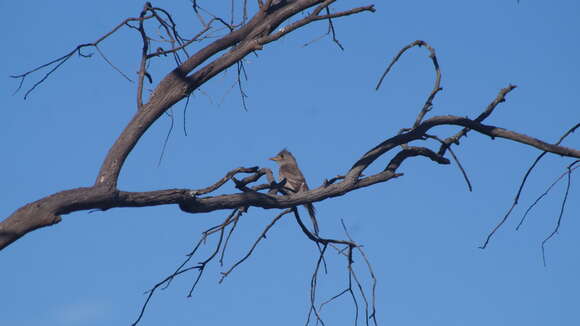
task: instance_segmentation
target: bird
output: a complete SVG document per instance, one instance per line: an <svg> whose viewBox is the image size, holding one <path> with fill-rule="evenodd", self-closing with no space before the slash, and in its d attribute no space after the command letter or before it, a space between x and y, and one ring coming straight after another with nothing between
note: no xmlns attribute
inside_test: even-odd
<svg viewBox="0 0 580 326"><path fill-rule="evenodd" d="M308 190L309 189L304 176L300 170L297 162L294 156L286 149L284 149L275 156L269 159L275 161L279 166L279 179L281 183L284 179L286 182L284 186L295 193ZM310 203L304 205L308 212L312 222L315 234L318 236L319 230L314 206Z"/></svg>

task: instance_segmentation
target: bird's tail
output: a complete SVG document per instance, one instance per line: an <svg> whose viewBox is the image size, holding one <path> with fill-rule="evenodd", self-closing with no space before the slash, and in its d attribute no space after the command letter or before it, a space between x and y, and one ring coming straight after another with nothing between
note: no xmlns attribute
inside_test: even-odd
<svg viewBox="0 0 580 326"><path fill-rule="evenodd" d="M316 214L314 206L311 204L306 204L305 206L307 209L313 225L315 235L319 236L318 235L319 233L319 229L316 217Z"/></svg>

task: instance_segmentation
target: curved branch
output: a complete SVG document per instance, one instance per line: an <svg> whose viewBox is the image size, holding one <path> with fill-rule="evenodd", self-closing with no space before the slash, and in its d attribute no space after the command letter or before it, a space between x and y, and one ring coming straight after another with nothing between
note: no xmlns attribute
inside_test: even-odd
<svg viewBox="0 0 580 326"><path fill-rule="evenodd" d="M121 169L127 157L146 130L167 110L213 77L242 59L251 52L262 49L262 46L276 40L290 32L315 21L328 18L317 14L333 1L311 0L299 0L271 13L262 9L245 25L206 46L188 59L163 78L153 92L149 100L135 115L110 149L103 163L96 179L95 186L104 187L109 190L115 190ZM304 10L318 5L313 13L271 35L274 30L287 19ZM374 11L373 6L366 6L343 12L332 14L334 18L366 11ZM190 75L191 72L213 56L229 48L232 49Z"/></svg>
<svg viewBox="0 0 580 326"><path fill-rule="evenodd" d="M490 125L485 125L471 119L457 116L448 115L446 116L435 116L423 122L416 128L408 132L389 138L373 148L355 163L345 178L347 180L356 180L368 166L385 153L398 146L412 141L421 139L426 136L427 132L434 127L446 125L454 125L466 127L469 130L474 130L482 134L490 136L492 139L497 137L511 140L540 149L540 150L568 157L580 158L580 150L570 148L562 146L550 144L535 138L526 135L502 128ZM438 155L442 155L440 150Z"/></svg>
<svg viewBox="0 0 580 326"><path fill-rule="evenodd" d="M126 159L141 137L156 120L171 107L220 72L238 62L251 52L261 49L263 45L274 41L290 32L317 20L345 16L365 11L375 11L372 5L320 17L319 12L335 1L327 0L298 0L270 12L268 6L261 8L250 21L244 25L204 47L164 77L156 87L147 103L141 103L142 76L146 74L143 63L149 58L147 43L149 39L145 33L142 22L155 16L155 10L160 10L146 3L139 18L130 18L125 20L95 42L77 46L73 51L58 59L24 74L12 77L21 78L21 84L26 76L42 68L58 63L57 67L50 71L39 83L45 79L71 56L84 47L96 45L125 25L138 30L141 34L143 41L142 57L140 72L141 77L138 89L138 110L107 153L93 186L88 188L79 188L57 193L24 206L16 211L0 223L0 250L30 231L58 223L62 214L89 209L105 209L125 206L132 207L186 202L196 193L189 190L173 190L156 192L145 195L119 192L117 188L118 177ZM304 17L271 35L279 25L294 15L311 7L315 7L312 13ZM197 68L212 57L227 49L231 49L214 60L190 75ZM129 25L129 21L139 21L139 28ZM211 203L208 208L201 208L202 212L212 208ZM152 12L152 16L145 16L145 12Z"/></svg>
<svg viewBox="0 0 580 326"><path fill-rule="evenodd" d="M215 75L242 59L248 54L294 30L315 21L345 16L365 11L375 11L372 5L326 15L319 15L333 0L297 0L271 12L266 5L246 24L200 50L167 75L159 84L149 99L135 115L110 149L102 165L95 183L92 187L78 188L56 193L21 207L0 223L0 249L4 248L30 231L58 223L61 219L60 215L77 211L94 209L105 210L116 207L139 207L176 204L185 212L196 213L253 206L269 209L274 208L283 209L340 196L357 189L388 181L403 174L396 172L405 159L415 156L425 156L440 164L448 164L449 160L443 156L447 150L444 144L438 153L424 147L407 146L393 158L384 171L363 178L362 173L368 166L393 148L418 140L428 139L427 132L434 127L455 125L465 127L458 134L443 141L449 146L471 130L490 136L503 138L518 142L549 152L569 157L580 158L580 150L549 144L538 139L505 129L481 123L495 108L515 86L509 86L503 89L485 111L474 120L455 116L437 116L421 122L412 129L385 140L363 155L343 177L332 179L316 189L278 197L271 173L268 169L249 168L233 170L213 185L203 189L171 189L146 192L126 192L117 190L117 180L125 159L148 128L168 109ZM232 180L242 192L217 196L197 197L215 191L228 180ZM311 7L315 7L312 12L297 21L274 32L279 25L295 14ZM268 177L268 183L247 188L247 184L258 181L264 174ZM203 67L194 72L205 61L227 49L231 49ZM241 181L234 178L235 173L253 173ZM139 21L151 17L143 16ZM109 33L97 41L104 39Z"/></svg>

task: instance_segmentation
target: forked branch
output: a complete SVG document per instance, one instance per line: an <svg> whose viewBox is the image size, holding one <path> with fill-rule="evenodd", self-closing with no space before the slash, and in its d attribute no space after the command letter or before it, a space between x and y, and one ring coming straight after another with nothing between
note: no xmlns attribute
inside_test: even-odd
<svg viewBox="0 0 580 326"><path fill-rule="evenodd" d="M109 150L92 186L62 191L28 204L18 209L0 223L0 250L33 230L49 226L61 221L61 215L84 210L106 210L118 207L142 207L162 205L177 205L185 213L200 213L221 210L233 210L221 223L205 231L197 244L173 273L152 287L147 293L147 298L135 323L139 322L153 294L159 289L167 288L174 278L194 269L198 272L188 295L195 289L207 265L221 252L221 264L230 237L242 215L252 207L283 210L268 223L245 255L223 273L222 280L248 259L271 228L286 214L293 212L298 225L306 237L317 245L319 254L311 282L311 312L317 321L323 323L320 312L325 304L345 294L350 294L357 309L355 324L358 320L357 288L364 302L366 320L376 321L374 298L376 280L364 252L351 238L343 224L347 240L323 238L310 232L302 222L295 207L344 195L354 190L386 182L403 175L400 170L405 160L419 155L444 166L451 163L446 156L448 149L471 187L465 171L451 150L470 130L493 138L500 137L544 151L526 174L514 201L515 207L529 172L546 153L580 159L580 150L561 146L560 141L579 127L573 127L556 145L513 131L483 123L517 86L510 85L500 91L493 101L475 118L442 115L424 119L432 108L436 96L441 90L441 71L434 49L424 41L416 41L403 48L390 63L377 85L379 87L384 77L407 50L415 46L427 48L435 71L434 84L415 120L411 126L384 140L361 156L351 167L346 162L344 173L311 190L297 193L284 193L282 184L275 183L271 170L257 166L233 169L209 186L197 189L167 189L144 192L119 191L117 185L120 172L129 153L152 124L175 104L185 98L219 73L234 65L238 65L238 78L243 71L242 60L249 54L312 22L327 21L334 40L340 46L334 34L333 19L375 10L371 4L333 13L328 7L336 0L302 0L288 1L258 0L259 9L251 19L246 20L245 5L243 23L239 25L214 16L206 22L195 0L192 6L203 27L190 39L181 38L171 15L165 10L146 3L137 18L128 18L93 43L82 44L63 56L20 75L12 76L20 79L19 90L27 76L44 68L53 67L25 93L25 98L75 53L85 56L80 49L93 46L113 68L120 72L104 55L97 45L124 26L138 30L142 44L137 86L137 109L134 116ZM349 278L347 288L317 307L315 303L318 278L328 247L334 248L346 257ZM177 67L163 77L147 100L143 99L144 81L153 79L147 71L148 60L172 54ZM353 268L353 252L357 252L364 258L373 281L372 296L369 300ZM151 44L154 40L148 33L145 22L154 18L169 39L170 49L158 48L153 51ZM190 56L187 47L205 38L212 29L212 22L223 23L228 33L206 45ZM188 265L202 244L212 235L218 235L215 246L207 258L191 266ZM570 186L570 175L576 167L577 161L568 167L568 183L560 214L553 232L542 242L542 247L558 231ZM437 126L457 126L459 131L449 137L437 136L433 133ZM369 167L388 153L390 161L380 172L368 173ZM237 190L227 194L215 194L230 180ZM289 18L311 9L300 18L285 25ZM438 150L429 149L427 141L437 140ZM483 247L510 214L511 210L489 236ZM239 181L238 174L247 174Z"/></svg>
<svg viewBox="0 0 580 326"><path fill-rule="evenodd" d="M214 16L207 24L199 11L200 7L194 2L193 8L203 24L201 31L190 40L182 39L175 28L175 24L168 12L147 2L144 6L138 18L128 18L94 42L80 45L67 54L46 64L20 75L12 76L20 79L19 89L27 76L41 69L56 64L46 75L26 92L25 97L75 53L82 55L81 49L97 45L125 25L138 31L143 43L137 90L137 109L134 116L109 150L99 171L94 186L74 189L54 194L22 207L0 223L0 250L27 233L39 228L53 225L61 220L60 215L80 210L91 209L108 209L114 207L135 207L155 205L178 204L185 210L192 207L206 211L215 209L210 207L200 207L196 198L199 194L195 189L172 189L141 193L122 192L117 189L118 177L128 155L151 125L177 102L187 97L200 86L227 68L239 62L247 55L291 32L316 21L346 16L366 11L375 11L372 5L360 7L345 11L323 15L319 14L335 1L327 0L298 0L284 3L282 7L272 11L267 1L251 19L241 26L228 25L223 19ZM169 53L175 54L179 51L186 51L185 47L195 40L201 40L203 35L208 32L213 21L225 23L230 29L229 33L210 43L182 62L176 57L178 66L160 81L147 102L142 100L144 78L152 78L146 70L148 60ZM154 19L159 22L171 41L172 50L157 49L153 50L148 44L154 39L148 35L144 22L150 19ZM311 13L280 29L276 29L294 15L310 8L314 9ZM259 194L256 202L264 202L264 206L271 206L272 198ZM129 23L138 22L137 28Z"/></svg>

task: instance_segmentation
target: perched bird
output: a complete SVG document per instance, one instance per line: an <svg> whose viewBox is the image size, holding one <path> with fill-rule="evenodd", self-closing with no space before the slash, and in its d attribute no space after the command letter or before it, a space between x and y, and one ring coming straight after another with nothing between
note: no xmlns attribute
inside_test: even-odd
<svg viewBox="0 0 580 326"><path fill-rule="evenodd" d="M279 164L279 179L281 183L285 178L286 182L284 186L294 192L307 191L309 188L303 175L299 168L296 160L292 154L287 150L283 148L275 157L269 158ZM308 211L314 228L314 233L318 236L319 229L315 214L314 206L311 203L304 205Z"/></svg>

